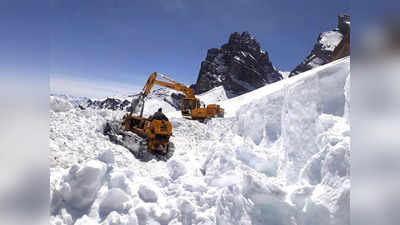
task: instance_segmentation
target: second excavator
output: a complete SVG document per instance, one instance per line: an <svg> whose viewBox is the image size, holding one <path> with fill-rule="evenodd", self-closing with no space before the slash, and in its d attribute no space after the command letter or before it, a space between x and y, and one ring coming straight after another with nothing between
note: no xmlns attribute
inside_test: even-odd
<svg viewBox="0 0 400 225"><path fill-rule="evenodd" d="M192 89L186 86L175 81L163 74L158 74L167 81L163 81L157 80L158 73L154 71L149 77L141 94L143 98L147 97L152 89L154 85L157 85L175 90L181 92L185 94L185 98L183 98L181 104L180 109L182 116L203 122L207 119L215 117L224 117L224 109L217 104L213 104L205 105L199 100L201 99L196 98L194 93Z"/></svg>

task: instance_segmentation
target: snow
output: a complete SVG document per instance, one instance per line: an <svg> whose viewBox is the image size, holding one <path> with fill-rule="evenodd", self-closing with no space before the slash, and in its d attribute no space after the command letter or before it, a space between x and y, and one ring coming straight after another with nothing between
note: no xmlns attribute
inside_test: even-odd
<svg viewBox="0 0 400 225"><path fill-rule="evenodd" d="M290 73L290 71L279 71L281 70L277 71L282 75L283 79L285 79L289 77Z"/></svg>
<svg viewBox="0 0 400 225"><path fill-rule="evenodd" d="M345 94L345 103L344 116L347 121L349 121L350 113L350 100L351 96L350 94L351 78L350 80L351 76L349 73L349 75L346 79L345 88L344 96Z"/></svg>
<svg viewBox="0 0 400 225"><path fill-rule="evenodd" d="M68 101L60 97L54 96L50 96L50 109L55 112L65 112L71 110L73 107L73 105Z"/></svg>
<svg viewBox="0 0 400 225"><path fill-rule="evenodd" d="M149 187L145 185L140 185L138 192L139 195L141 199L145 202L157 202L157 196L156 192Z"/></svg>
<svg viewBox="0 0 400 225"><path fill-rule="evenodd" d="M183 163L182 163L178 161L173 159L173 160L168 161L167 165L168 169L169 175L171 178L171 179L175 180L186 173L186 169Z"/></svg>
<svg viewBox="0 0 400 225"><path fill-rule="evenodd" d="M349 58L344 58L231 99L224 99L224 91L221 86L198 97L208 104L217 102L225 109L226 117L213 119L205 123L183 119L179 112L171 111L167 114L172 124L174 136L170 137L176 148L174 155L167 162L152 160L148 162L139 161L123 147L112 143L101 133L102 127L107 120L121 118L124 112L118 111L71 108L59 111L50 110L51 211L50 224L119 224L156 225L255 224L299 225L316 224L349 224L350 164L350 129L348 120L350 79ZM152 102L146 102L149 112L163 103L162 99L154 98Z"/></svg>
<svg viewBox="0 0 400 225"><path fill-rule="evenodd" d="M118 188L112 188L106 193L104 198L100 204L99 207L99 215L104 218L105 217L109 215L112 211L123 213L125 209L125 204L123 204L129 200L129 198L125 192Z"/></svg>
<svg viewBox="0 0 400 225"><path fill-rule="evenodd" d="M78 214L89 207L93 202L96 198L96 193L100 188L103 182L104 177L106 170L106 165L98 160L93 160L86 163L84 167L81 167L77 165L72 166L69 170L67 174L62 177L61 185L57 191L53 192L52 199L52 211L56 212L62 207L69 208L73 214Z"/></svg>
<svg viewBox="0 0 400 225"><path fill-rule="evenodd" d="M111 150L107 150L101 154L101 155L97 158L101 161L107 164L111 164L115 162L115 158L113 152Z"/></svg>
<svg viewBox="0 0 400 225"><path fill-rule="evenodd" d="M323 32L320 37L319 43L323 44L322 45L322 50L333 51L334 51L335 48L340 42L343 38L343 34L337 31L330 31L326 32Z"/></svg>
<svg viewBox="0 0 400 225"><path fill-rule="evenodd" d="M216 103L224 101L228 99L226 92L223 86L219 86L212 89L197 96L198 98L206 104L216 104Z"/></svg>

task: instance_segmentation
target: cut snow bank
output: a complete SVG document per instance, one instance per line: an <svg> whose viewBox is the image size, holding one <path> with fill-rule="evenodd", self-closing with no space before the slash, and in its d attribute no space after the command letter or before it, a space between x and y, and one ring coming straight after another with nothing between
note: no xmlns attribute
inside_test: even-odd
<svg viewBox="0 0 400 225"><path fill-rule="evenodd" d="M316 138L320 132L320 128L319 116L324 113L339 116L343 116L346 103L345 92L345 86L346 80L350 73L350 58L345 58L306 72L301 75L284 80L249 93L245 97L239 96L238 98L229 100L224 103L226 110L232 112L236 107L237 129L238 134L244 137L249 137L256 145L270 146L280 138L282 151L286 154L281 154L281 158L282 164L280 169L289 183L293 183L297 182L300 171L310 157L319 151L318 147L316 144ZM242 104L248 99L253 99L250 103ZM240 97L243 101L238 101Z"/></svg>
<svg viewBox="0 0 400 225"><path fill-rule="evenodd" d="M304 87L303 83L308 83L313 89L317 89L315 94L319 94L321 111L325 113L341 116L343 115L344 107L344 99L345 99L343 90L346 78L350 73L350 57L347 57L313 69L300 74L302 76L296 76L273 83L266 86L228 100L221 103L221 107L225 108L226 116L229 117L235 116L240 107L250 103L256 104L257 99L261 99L273 95L278 96L276 95L284 96L287 91L300 90ZM300 86L297 89L296 86Z"/></svg>

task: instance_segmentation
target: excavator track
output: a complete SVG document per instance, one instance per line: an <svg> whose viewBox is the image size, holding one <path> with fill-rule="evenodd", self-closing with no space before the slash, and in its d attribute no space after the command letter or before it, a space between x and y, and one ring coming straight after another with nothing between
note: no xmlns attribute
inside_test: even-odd
<svg viewBox="0 0 400 225"><path fill-rule="evenodd" d="M160 153L148 150L147 143L145 139L134 133L130 131L124 131L120 121L109 121L104 125L103 134L109 137L109 140L114 143L122 146L129 150L136 158L140 160L146 162L154 159L163 161L167 161L170 157L171 158L175 150L174 144L171 141L168 146L168 151L165 153Z"/></svg>

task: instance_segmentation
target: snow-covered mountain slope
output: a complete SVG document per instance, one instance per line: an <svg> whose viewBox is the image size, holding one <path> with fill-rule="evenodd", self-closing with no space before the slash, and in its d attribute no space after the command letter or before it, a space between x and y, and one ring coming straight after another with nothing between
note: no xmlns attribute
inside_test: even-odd
<svg viewBox="0 0 400 225"><path fill-rule="evenodd" d="M226 94L226 92L223 86L219 86L201 94L197 95L198 98L206 104L214 104L227 100L228 98Z"/></svg>
<svg viewBox="0 0 400 225"><path fill-rule="evenodd" d="M85 97L79 97L63 94L62 94L53 93L49 95L52 97L55 97L63 99L69 102L70 103L74 106L78 106L83 104L89 100L89 98Z"/></svg>
<svg viewBox="0 0 400 225"><path fill-rule="evenodd" d="M290 74L290 71L277 71L282 75L283 79L284 79L288 78Z"/></svg>
<svg viewBox="0 0 400 225"><path fill-rule="evenodd" d="M289 77L291 77L330 62L340 55L342 55L339 58L350 54L350 16L343 14L338 16L338 24L336 28L330 31L320 33L315 44L313 48L309 54L295 69L290 72ZM341 54L338 53L342 51Z"/></svg>
<svg viewBox="0 0 400 225"><path fill-rule="evenodd" d="M174 135L171 139L177 149L169 162L159 161L141 162L122 147L111 143L101 132L103 124L108 120L121 117L124 112L119 110L93 109L80 110L79 108L61 107L62 103L69 105L67 101L53 98L50 112L51 210L51 224L109 224L166 225L247 224L262 225L266 224L289 225L329 224L340 225L349 224L350 165L350 130L348 121L349 103L348 95L350 68L350 58L345 58L306 72L302 75L283 80L232 99L219 102L225 109L226 117L213 119L205 124L181 118L179 113L172 112L168 114L172 123Z"/></svg>
<svg viewBox="0 0 400 225"><path fill-rule="evenodd" d="M171 89L165 88L158 88L160 89L155 89L145 98L145 102L144 115L147 116L154 113L159 108L163 108L163 112L167 112L176 111L180 106L180 100L185 97L183 94L177 91ZM140 96L136 95L124 95L111 97L100 99L88 99L84 104L80 104L85 108L100 109L100 110L104 109L115 110L130 111L131 102L133 98L137 98Z"/></svg>

